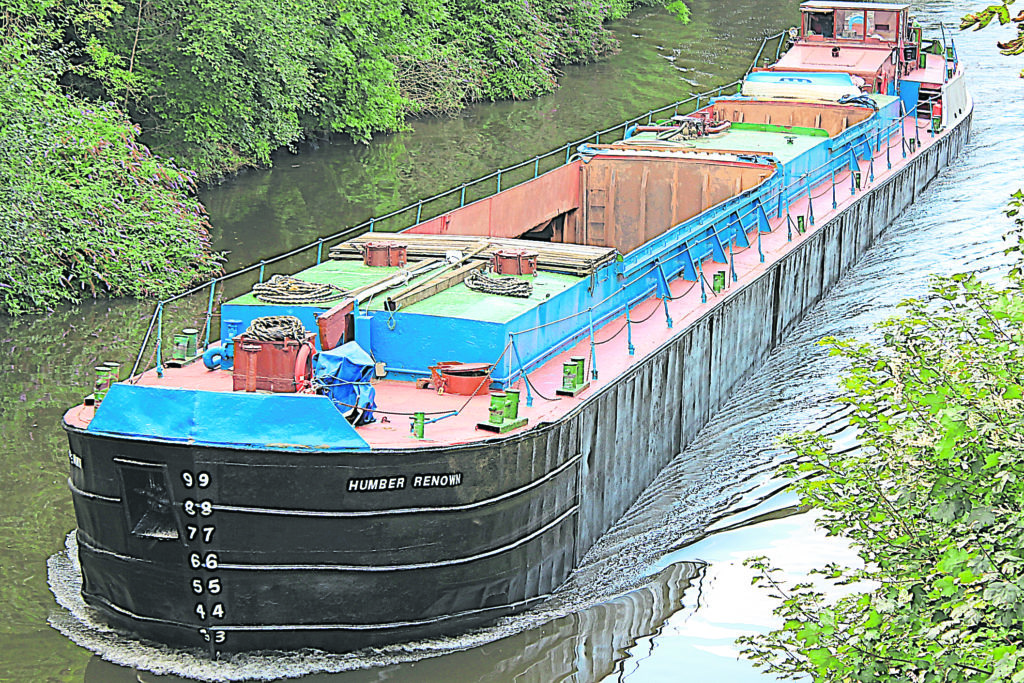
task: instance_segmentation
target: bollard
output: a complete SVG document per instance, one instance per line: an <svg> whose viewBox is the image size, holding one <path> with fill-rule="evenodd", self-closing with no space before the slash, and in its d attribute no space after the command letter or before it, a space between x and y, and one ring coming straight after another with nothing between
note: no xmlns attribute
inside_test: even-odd
<svg viewBox="0 0 1024 683"><path fill-rule="evenodd" d="M109 368L101 365L94 368L96 375L96 379L94 385L94 394L95 404L98 406L103 399L107 391L109 384L108 385Z"/></svg>
<svg viewBox="0 0 1024 683"><path fill-rule="evenodd" d="M861 175L861 171L853 171L854 183L857 190L861 189L861 184L862 180Z"/></svg>
<svg viewBox="0 0 1024 683"><path fill-rule="evenodd" d="M413 417L412 430L415 438L420 439L424 439L425 413L423 412L415 412Z"/></svg>
<svg viewBox="0 0 1024 683"><path fill-rule="evenodd" d="M715 293L719 293L724 291L726 279L724 270L714 272L713 279L712 288Z"/></svg>
<svg viewBox="0 0 1024 683"><path fill-rule="evenodd" d="M589 382L585 380L585 357L574 356L563 364L563 380L561 388L556 389L555 394L561 396L576 396L583 391L589 388Z"/></svg>
<svg viewBox="0 0 1024 683"><path fill-rule="evenodd" d="M491 394L488 421L490 424L500 426L504 421L506 394L502 392L495 392Z"/></svg>
<svg viewBox="0 0 1024 683"><path fill-rule="evenodd" d="M796 225L798 233L804 234L806 229L805 220L805 215L798 215L797 218L797 225Z"/></svg>
<svg viewBox="0 0 1024 683"><path fill-rule="evenodd" d="M518 418L518 411L520 396L520 390L508 389L505 391L506 397L504 408L504 419L510 421Z"/></svg>
<svg viewBox="0 0 1024 683"><path fill-rule="evenodd" d="M186 358L193 358L197 356L198 342L198 337L199 331L195 328L183 328L182 333L187 337Z"/></svg>
<svg viewBox="0 0 1024 683"><path fill-rule="evenodd" d="M119 370L120 366L119 362L107 361L101 364L106 367L108 372L107 377L107 388L108 388L119 381Z"/></svg>
<svg viewBox="0 0 1024 683"><path fill-rule="evenodd" d="M586 383L585 374L585 357L580 357L579 356L570 358L576 367L576 386L579 387Z"/></svg>
<svg viewBox="0 0 1024 683"><path fill-rule="evenodd" d="M173 336L172 347L172 360L182 362L186 360L187 356L188 337L183 334L176 334Z"/></svg>
<svg viewBox="0 0 1024 683"><path fill-rule="evenodd" d="M909 138L908 141L910 153L913 154L915 153L917 141L916 138Z"/></svg>
<svg viewBox="0 0 1024 683"><path fill-rule="evenodd" d="M572 361L565 361L563 364L562 390L569 392L574 391L576 384L576 364Z"/></svg>

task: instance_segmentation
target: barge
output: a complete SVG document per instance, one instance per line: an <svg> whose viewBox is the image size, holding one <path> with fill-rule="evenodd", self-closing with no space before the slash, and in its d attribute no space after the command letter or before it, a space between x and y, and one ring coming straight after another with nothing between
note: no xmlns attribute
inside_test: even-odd
<svg viewBox="0 0 1024 683"><path fill-rule="evenodd" d="M925 41L904 4L805 1L791 49L769 66L754 68L733 92L697 100L691 111L631 122L616 142L587 141L552 170L391 233L371 232L317 248L317 264L293 274L266 278L213 310L213 284L206 330L184 330L165 345L157 322L156 367L99 377L95 394L65 414L83 598L110 623L142 637L210 652L315 648L338 652L465 631L535 605L559 588L588 550L773 348L967 142L973 106L952 41Z"/></svg>

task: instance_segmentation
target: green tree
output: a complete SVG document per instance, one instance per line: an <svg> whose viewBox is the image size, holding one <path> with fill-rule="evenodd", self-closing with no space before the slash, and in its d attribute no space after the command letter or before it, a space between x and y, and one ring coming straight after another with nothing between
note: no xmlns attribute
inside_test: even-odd
<svg viewBox="0 0 1024 683"><path fill-rule="evenodd" d="M76 301L85 296L152 296L169 294L219 270L219 260L211 253L205 212L195 197L195 174L154 156L138 139L139 131L114 104L91 104L59 87L57 79L68 67L68 53L49 49L55 35L52 25L29 19L18 24L4 23L0 52L0 161L0 311L15 313L43 310L62 301Z"/></svg>

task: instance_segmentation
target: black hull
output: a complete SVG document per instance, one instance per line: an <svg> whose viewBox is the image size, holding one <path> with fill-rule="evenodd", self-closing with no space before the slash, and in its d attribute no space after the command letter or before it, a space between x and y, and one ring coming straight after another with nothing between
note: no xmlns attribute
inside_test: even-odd
<svg viewBox="0 0 1024 683"><path fill-rule="evenodd" d="M84 598L114 623L153 640L219 651L314 648L337 651L460 632L528 607L556 590L593 544L627 509L672 457L681 452L730 394L967 142L970 115L894 176L871 188L750 285L711 310L562 419L501 440L443 448L349 454L260 452L116 439L65 426L69 434ZM377 490L350 491L351 480L376 483ZM419 475L437 475L429 487L413 485ZM210 476L207 487L197 485L200 472Z"/></svg>

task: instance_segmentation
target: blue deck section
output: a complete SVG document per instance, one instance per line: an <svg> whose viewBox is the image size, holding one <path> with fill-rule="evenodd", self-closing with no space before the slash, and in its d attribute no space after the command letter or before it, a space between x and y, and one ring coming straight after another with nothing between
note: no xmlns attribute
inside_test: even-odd
<svg viewBox="0 0 1024 683"><path fill-rule="evenodd" d="M760 184L674 227L614 263L536 303L511 319L501 321L445 316L433 312L362 310L355 317L356 340L375 360L386 364L389 378L409 381L429 376L429 367L439 362L498 363L491 378L502 387L516 381L523 372L529 372L636 303L666 289L666 282L678 277L696 280L695 264L713 260L728 270L728 249L754 245L758 230L768 231L768 219L784 214L789 203L807 195L811 188L854 167L858 160L870 157L886 143L886 133L900 117L901 99L881 98L879 111L832 138L824 138L783 162L773 156L741 156L738 161L776 166L775 172ZM243 331L256 316L295 315L309 331L317 331L316 318L325 306L280 306L246 302L225 304L222 309L222 339L227 339L226 321L238 320ZM762 72L750 75L758 79L808 77L823 83L849 83L848 74L794 74Z"/></svg>
<svg viewBox="0 0 1024 683"><path fill-rule="evenodd" d="M162 441L190 445L214 446L241 449L330 452L371 450L368 445L326 396L237 392L229 393L120 384L114 384L107 393L88 428L88 432L116 437Z"/></svg>
<svg viewBox="0 0 1024 683"><path fill-rule="evenodd" d="M491 378L497 385L507 386L608 321L648 297L666 292L664 282L678 278L696 280L695 264L713 260L729 273L728 249L755 245L758 230L768 231L768 219L785 214L787 204L806 195L812 187L854 167L858 160L868 158L889 141L886 135L900 115L900 99L886 98L878 112L832 138L826 138L784 164L771 157L756 156L746 161L776 165L776 172L758 185L674 227L622 258L505 323L402 312L364 311L356 318L356 340L378 360L387 364L390 379L411 380L429 375L428 367L440 361L498 363ZM841 80L846 74L813 74L826 79ZM836 191L850 192L846 185Z"/></svg>

